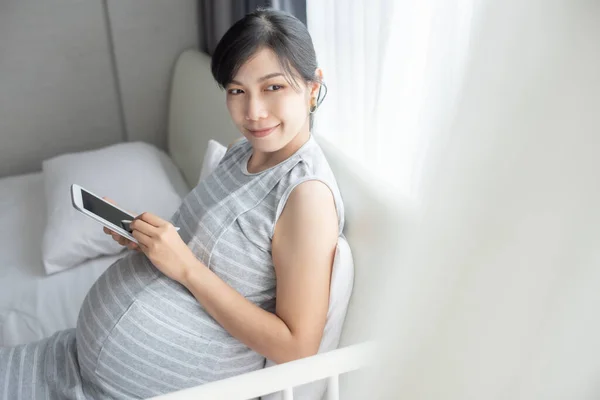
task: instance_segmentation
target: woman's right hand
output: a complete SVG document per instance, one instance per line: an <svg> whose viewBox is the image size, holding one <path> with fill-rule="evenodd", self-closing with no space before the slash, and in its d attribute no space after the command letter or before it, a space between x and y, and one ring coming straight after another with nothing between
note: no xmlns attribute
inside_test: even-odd
<svg viewBox="0 0 600 400"><path fill-rule="evenodd" d="M113 239L121 245L125 246L129 249L134 250L140 250L138 245L127 238L112 230L106 227L103 228L104 233L111 235ZM106 201L115 205L117 205L112 199L105 197L101 197Z"/></svg>

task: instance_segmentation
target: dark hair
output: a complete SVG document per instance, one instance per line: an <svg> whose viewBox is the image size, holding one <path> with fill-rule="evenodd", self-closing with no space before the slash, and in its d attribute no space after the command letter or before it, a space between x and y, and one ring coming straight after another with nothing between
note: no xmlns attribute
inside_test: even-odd
<svg viewBox="0 0 600 400"><path fill-rule="evenodd" d="M223 89L232 81L242 65L259 50L263 48L269 48L275 53L290 85L297 90L299 88L294 77L293 68L305 82L318 82L323 84L315 74L315 70L318 66L316 55L312 40L306 26L297 18L286 12L270 8L260 8L243 17L230 27L220 40L215 49L211 61L211 72L218 85ZM311 128L314 115L311 114L310 122ZM320 104L318 97L316 105Z"/></svg>

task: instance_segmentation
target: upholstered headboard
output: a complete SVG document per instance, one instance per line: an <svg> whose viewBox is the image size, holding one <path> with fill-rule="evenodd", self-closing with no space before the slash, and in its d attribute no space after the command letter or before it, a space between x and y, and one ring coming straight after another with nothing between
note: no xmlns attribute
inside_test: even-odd
<svg viewBox="0 0 600 400"><path fill-rule="evenodd" d="M195 50L189 50L182 53L176 64L172 81L167 138L168 152L179 167L190 187L194 187L198 180L205 150L209 139L215 139L226 146L235 139L241 136L231 120L225 104L225 94L217 85L212 76L210 69L210 56Z"/></svg>

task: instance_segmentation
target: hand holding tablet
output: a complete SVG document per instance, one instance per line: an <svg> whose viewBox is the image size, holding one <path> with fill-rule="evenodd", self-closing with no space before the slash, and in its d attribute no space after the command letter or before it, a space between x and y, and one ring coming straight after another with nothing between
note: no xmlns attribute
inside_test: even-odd
<svg viewBox="0 0 600 400"><path fill-rule="evenodd" d="M125 246L129 247L130 242L135 243L137 247L140 243L131 235L131 231L129 225L136 217L127 211L122 209L116 205L110 199L102 198L74 183L71 187L71 197L74 208L105 226L104 231L105 233L113 235L113 239ZM179 227L174 228L179 231ZM122 237L115 237L117 235Z"/></svg>
<svg viewBox="0 0 600 400"><path fill-rule="evenodd" d="M121 226L127 231L131 233L133 231L130 229L130 225L132 221L132 220L121 220ZM178 231L181 229L179 227L175 227L175 230Z"/></svg>

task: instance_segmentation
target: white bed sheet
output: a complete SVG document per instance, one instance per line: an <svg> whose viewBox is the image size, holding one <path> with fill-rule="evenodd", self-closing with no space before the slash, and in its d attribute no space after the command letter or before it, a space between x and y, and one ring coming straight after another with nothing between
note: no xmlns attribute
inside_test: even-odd
<svg viewBox="0 0 600 400"><path fill-rule="evenodd" d="M99 276L115 261L125 255L128 250L112 256L103 256L85 262L76 267L51 275L46 275L43 267L41 249L44 228L46 221L46 207L44 197L43 174L41 172L0 179L0 346L12 346L41 339L50 335L59 330L75 327L80 306L88 290Z"/></svg>

